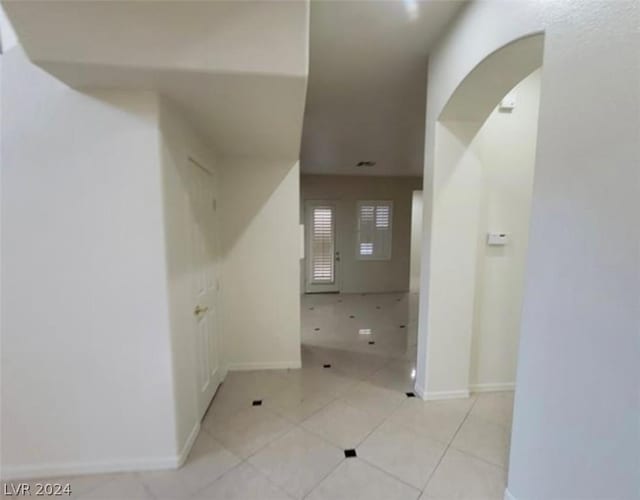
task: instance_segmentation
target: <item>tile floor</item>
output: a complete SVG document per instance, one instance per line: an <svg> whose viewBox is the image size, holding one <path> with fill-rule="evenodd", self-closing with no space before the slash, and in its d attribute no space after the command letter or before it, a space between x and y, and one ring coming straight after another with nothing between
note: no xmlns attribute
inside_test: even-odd
<svg viewBox="0 0 640 500"><path fill-rule="evenodd" d="M302 316L303 368L299 370L232 372L222 384L204 420L202 430L184 467L175 471L103 475L56 479L72 483L73 497L103 499L307 499L311 500L362 499L503 499L512 411L512 393L487 393L460 400L426 402L405 394L412 390L415 349L415 298L404 294L364 295L328 295L304 296ZM346 458L345 450L355 450L355 457ZM369 335L357 333L361 329L373 330Z"/></svg>

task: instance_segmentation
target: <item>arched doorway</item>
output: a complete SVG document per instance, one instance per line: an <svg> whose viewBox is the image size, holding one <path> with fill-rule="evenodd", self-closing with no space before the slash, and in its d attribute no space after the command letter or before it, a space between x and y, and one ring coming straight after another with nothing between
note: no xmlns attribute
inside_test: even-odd
<svg viewBox="0 0 640 500"><path fill-rule="evenodd" d="M425 222L427 256L423 263L416 391L425 399L467 398L472 390L502 390L512 388L515 377L515 362L528 224L537 123L537 101L529 106L527 122L516 141L500 137L499 128L508 133L515 125L506 121L497 126L491 117L499 117L501 100L516 86L542 65L544 35L536 34L512 42L491 54L472 70L456 89L443 109L435 125L435 148L432 155L432 205ZM517 181L507 169L497 173L493 171L495 161L509 161L504 158L504 148L520 150L512 159L516 164L527 163L531 168L521 172ZM502 216L489 216L495 209L493 183L514 182L516 189L503 189L498 198L519 198L508 203L498 202ZM509 315L507 332L489 332L505 314ZM486 368L497 360L508 365L498 377ZM495 244L487 239L495 233L496 238L505 233L504 241ZM521 113L517 103L511 110L513 120ZM514 219L509 212L518 208L521 217ZM510 228L491 220L510 220ZM508 269L511 275L506 281L500 270ZM506 244L511 232L520 236ZM496 265L500 259L510 261L510 265ZM517 189L517 183L529 183L524 189ZM505 334L511 344L504 350ZM530 82L526 91L530 90L537 85Z"/></svg>

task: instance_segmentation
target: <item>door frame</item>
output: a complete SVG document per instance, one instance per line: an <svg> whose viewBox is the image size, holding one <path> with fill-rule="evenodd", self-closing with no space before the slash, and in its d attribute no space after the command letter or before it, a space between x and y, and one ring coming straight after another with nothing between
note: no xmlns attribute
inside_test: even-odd
<svg viewBox="0 0 640 500"><path fill-rule="evenodd" d="M341 275L341 253L339 245L338 228L338 205L337 200L305 200L304 204L305 238L305 270L304 283L305 293L340 293L342 284ZM331 207L333 210L333 227L334 247L333 251L334 257L334 281L330 284L315 284L311 283L311 241L312 221L311 216L313 208L321 206Z"/></svg>
<svg viewBox="0 0 640 500"><path fill-rule="evenodd" d="M187 204L194 202L189 198L194 194L193 187L197 180L194 173L200 171L207 177L209 189L206 190L204 203L198 208L206 211L211 220L210 230L215 231L214 246L208 250L213 250L212 268L191 273L191 296L192 334L194 354L194 370L196 389L196 400L199 419L202 419L221 382L220 335L219 307L220 297L219 287L220 277L219 259L220 253L220 224L217 211L218 183L218 177L216 169L209 166L188 154L186 169L190 184L187 191ZM198 261L195 252L194 234L190 234L189 250L192 270L197 269ZM206 379L205 385L201 385L199 370L200 356L204 356L205 361ZM203 213L194 213L187 206L187 214L197 218L188 222L190 233L198 224L197 217ZM202 328L206 329L206 352L200 352L203 346L199 343ZM203 295L198 295L199 279L203 279ZM195 312L195 307L202 307L206 309L202 316ZM207 244L205 235L205 256L207 251Z"/></svg>

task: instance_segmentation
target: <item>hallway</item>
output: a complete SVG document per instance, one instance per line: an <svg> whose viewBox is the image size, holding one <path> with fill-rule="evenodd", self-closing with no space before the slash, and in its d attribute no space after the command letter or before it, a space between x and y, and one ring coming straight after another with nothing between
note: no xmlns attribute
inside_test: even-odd
<svg viewBox="0 0 640 500"><path fill-rule="evenodd" d="M406 394L412 392L415 349L415 318L412 307L415 298L408 294L335 294L303 296L303 368L296 370L230 372L213 401L187 463L179 470L172 471L63 478L48 482L70 483L74 498L154 498L251 499L405 499L454 498L501 499L504 491L513 399L510 392L478 394L469 399L426 402ZM371 335L358 334L359 329L372 329ZM345 450L355 450L356 457L346 457Z"/></svg>
<svg viewBox="0 0 640 500"><path fill-rule="evenodd" d="M417 339L417 313L418 295L406 293L371 293L369 294L305 294L302 298L301 324L303 345L319 348L320 353L323 349L336 350L332 355L340 357L340 350L354 353L371 354L381 359L374 361L367 357L367 366L376 366L391 359L415 362Z"/></svg>
<svg viewBox="0 0 640 500"><path fill-rule="evenodd" d="M181 499L185 498L254 500L299 498L318 499L409 499L454 498L501 499L504 492L511 417L512 393L486 393L464 400L426 402L381 386L395 384L394 370L383 366L367 376L357 370L348 375L332 364L335 359L363 369L367 359L356 353L342 352L339 357L328 360L321 349L304 347L304 367L300 370L240 372L230 373L216 396L186 464L179 470L62 478L45 482L71 483L72 498L131 499ZM345 458L347 449L355 449L356 458ZM332 362L330 369L321 367L326 360Z"/></svg>

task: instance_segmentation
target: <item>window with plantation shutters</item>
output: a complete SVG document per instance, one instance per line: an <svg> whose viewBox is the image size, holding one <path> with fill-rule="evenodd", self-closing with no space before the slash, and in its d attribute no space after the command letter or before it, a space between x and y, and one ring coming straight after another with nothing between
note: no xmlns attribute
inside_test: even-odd
<svg viewBox="0 0 640 500"><path fill-rule="evenodd" d="M391 257L392 235L392 212L393 206L391 201L359 201L357 205L357 212L358 226L356 255L359 260L389 260Z"/></svg>
<svg viewBox="0 0 640 500"><path fill-rule="evenodd" d="M333 283L335 279L334 256L334 232L335 228L334 213L334 208L330 206L317 206L312 208L311 221L311 236L310 240L311 248L311 281L316 284Z"/></svg>

